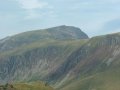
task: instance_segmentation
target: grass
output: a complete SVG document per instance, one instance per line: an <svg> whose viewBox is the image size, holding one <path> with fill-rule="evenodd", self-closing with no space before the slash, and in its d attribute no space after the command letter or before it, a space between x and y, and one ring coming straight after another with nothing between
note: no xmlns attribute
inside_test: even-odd
<svg viewBox="0 0 120 90"><path fill-rule="evenodd" d="M65 87L64 87L61 89L59 90L120 90L120 76L119 78L120 74L119 69L115 69L113 70L109 70L105 72L99 73L89 76L85 78L79 79L75 81L71 82L71 84L70 84Z"/></svg>
<svg viewBox="0 0 120 90"><path fill-rule="evenodd" d="M37 82L33 83L19 83L15 84L11 85L13 84L8 84L1 86L0 90L54 90L52 87L44 83L40 82Z"/></svg>
<svg viewBox="0 0 120 90"><path fill-rule="evenodd" d="M14 87L18 90L53 90L53 88L44 84L45 83L32 83L28 84L15 84Z"/></svg>
<svg viewBox="0 0 120 90"><path fill-rule="evenodd" d="M70 47L72 49L76 48L74 47L79 47L84 44L87 40L57 40L49 39L47 40L39 41L32 43L28 45L24 45L20 47L16 48L12 50L7 51L0 53L0 57L5 57L3 56L7 57L5 56L17 55L31 50L39 48L45 48L49 46L64 47Z"/></svg>

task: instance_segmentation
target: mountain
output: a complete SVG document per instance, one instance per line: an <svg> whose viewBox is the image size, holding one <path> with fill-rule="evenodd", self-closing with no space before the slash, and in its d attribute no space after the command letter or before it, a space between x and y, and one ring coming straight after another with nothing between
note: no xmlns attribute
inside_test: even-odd
<svg viewBox="0 0 120 90"><path fill-rule="evenodd" d="M0 43L1 48L0 53L0 82L3 83L14 81L15 82L26 82L37 81L44 80L42 81L52 82L48 80L50 73L54 72L67 58L69 55L81 45L85 42L88 37L87 35L78 28L70 26L59 26L57 27L49 28L44 30L32 31L19 34L9 37L6 38L1 40ZM56 80L53 81L56 82Z"/></svg>
<svg viewBox="0 0 120 90"><path fill-rule="evenodd" d="M119 87L120 81L119 82L120 71L120 58L120 33L111 34L99 36L94 37L90 38L83 32L79 29L71 26L60 26L58 27L50 28L40 31L32 31L19 34L14 36L8 37L0 41L3 46L5 47L0 50L0 82L3 83L9 82L18 83L22 82L23 83L28 83L41 81L46 82L57 90L120 90L120 85ZM14 42L10 41L14 39Z"/></svg>
<svg viewBox="0 0 120 90"><path fill-rule="evenodd" d="M86 44L81 47L69 57L68 61L66 61L67 65L68 66L64 68L64 71L70 71L66 73L71 77L67 77L67 78L71 78L72 76L72 79L67 81L68 80L64 81L64 83L60 90L97 90L119 90L120 88L119 84L120 84L119 78L120 72L119 73L120 67L120 34L118 33L114 34L111 34L103 36L94 37L89 40ZM73 60L74 58L74 62ZM63 71L62 73L64 73ZM70 82L71 80L71 84Z"/></svg>
<svg viewBox="0 0 120 90"><path fill-rule="evenodd" d="M11 50L18 47L25 45L30 44L37 41L42 41L40 42L51 39L54 40L61 40L76 39L87 39L88 37L87 35L78 28L77 27L69 26L62 25L62 26L55 27L51 28L38 30L34 31L25 32L20 34L18 34L14 36L8 37L1 40L0 41L0 51L2 52L7 50Z"/></svg>

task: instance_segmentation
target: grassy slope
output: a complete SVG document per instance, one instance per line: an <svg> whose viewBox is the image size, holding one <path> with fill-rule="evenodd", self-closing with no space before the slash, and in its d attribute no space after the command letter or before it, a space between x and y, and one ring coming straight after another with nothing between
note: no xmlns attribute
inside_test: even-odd
<svg viewBox="0 0 120 90"><path fill-rule="evenodd" d="M72 82L72 83L61 89L59 90L120 90L120 76L119 78L120 74L119 70L113 69L115 70L109 70L105 72L95 74L88 77L82 79L78 79Z"/></svg>
<svg viewBox="0 0 120 90"><path fill-rule="evenodd" d="M34 83L28 83L30 84L24 83L15 84L11 85L13 84L8 84L1 86L0 90L54 90L52 87L41 82L38 83L38 82Z"/></svg>
<svg viewBox="0 0 120 90"><path fill-rule="evenodd" d="M16 48L12 50L7 51L0 53L1 58L2 57L5 56L9 56L18 54L26 52L37 48L44 48L48 46L56 46L63 47L67 46L72 48L70 49L78 48L82 45L87 41L87 39L85 40L86 39L80 40L57 40L49 39L47 40L39 41L32 43L28 45L24 45L20 47Z"/></svg>
<svg viewBox="0 0 120 90"><path fill-rule="evenodd" d="M15 90L53 90L53 88L49 86L44 85L46 84L41 83L37 83L25 84L21 83L23 84L16 84L13 86L17 89Z"/></svg>

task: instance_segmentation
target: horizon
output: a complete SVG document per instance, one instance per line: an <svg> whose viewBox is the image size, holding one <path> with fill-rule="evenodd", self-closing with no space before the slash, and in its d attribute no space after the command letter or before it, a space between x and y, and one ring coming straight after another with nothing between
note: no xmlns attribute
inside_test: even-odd
<svg viewBox="0 0 120 90"><path fill-rule="evenodd" d="M108 34L120 32L120 25L119 27L120 21L120 15L119 11L120 5L119 7L120 1L118 0L100 0L96 1L94 0L90 1L86 0L65 0L67 1L62 0L54 1L56 0L51 1L45 0L7 0L5 1L1 1L0 6L0 32L1 34L0 39L2 39L8 36L10 36L24 32L35 30L44 29L62 25L73 26L78 27L90 37Z"/></svg>

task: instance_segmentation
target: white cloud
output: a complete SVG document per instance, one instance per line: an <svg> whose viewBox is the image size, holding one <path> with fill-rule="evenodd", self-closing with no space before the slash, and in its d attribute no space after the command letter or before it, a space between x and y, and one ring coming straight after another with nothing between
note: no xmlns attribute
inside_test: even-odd
<svg viewBox="0 0 120 90"><path fill-rule="evenodd" d="M21 6L21 8L28 10L36 9L40 9L44 8L49 4L46 2L44 2L36 0L16 0Z"/></svg>
<svg viewBox="0 0 120 90"><path fill-rule="evenodd" d="M31 19L40 18L43 14L44 13L36 12L36 9L40 9L40 10L49 8L50 7L47 2L46 2L39 0L16 0L18 4L19 4L22 9L24 9L27 14L27 16L25 16L25 19Z"/></svg>

